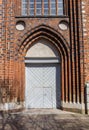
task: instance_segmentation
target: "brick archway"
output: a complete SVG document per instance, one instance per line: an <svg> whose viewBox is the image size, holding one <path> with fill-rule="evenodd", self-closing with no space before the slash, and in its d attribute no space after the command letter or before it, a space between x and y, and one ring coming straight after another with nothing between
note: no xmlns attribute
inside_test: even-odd
<svg viewBox="0 0 89 130"><path fill-rule="evenodd" d="M61 81L62 81L61 84L61 103L65 102L65 103L70 101L71 99L72 101L71 92L71 79L70 62L70 50L69 45L61 34L56 31L50 27L43 25L38 26L40 27L36 27L36 28L31 30L24 35L22 39L21 37L21 41L19 40L20 43L22 43L18 46L17 47L19 52L18 54L20 61L22 61L19 66L23 69L21 71L19 75L19 77L21 82L20 86L22 84L21 88L23 88L23 93L21 97L19 98L23 97L23 99L24 101L24 97L23 94L24 96L25 83L24 85L25 80L23 79L25 79L24 74L25 70L24 69L25 67L24 62L24 58L26 54L26 53L33 43L37 40L41 38L43 38L51 42L58 50L61 56L61 78L62 76ZM22 78L23 80L23 85L22 82ZM23 73L23 77L22 75ZM61 106L62 108L62 105Z"/></svg>

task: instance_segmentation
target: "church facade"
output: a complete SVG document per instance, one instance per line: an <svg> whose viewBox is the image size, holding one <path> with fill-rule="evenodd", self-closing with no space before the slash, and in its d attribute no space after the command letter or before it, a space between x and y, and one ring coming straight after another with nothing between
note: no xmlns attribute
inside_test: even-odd
<svg viewBox="0 0 89 130"><path fill-rule="evenodd" d="M88 113L89 107L88 93L89 71L89 49L88 51L89 45L88 43L89 39L89 14L88 16L89 10L89 4L88 0L28 0L0 0L0 110L13 110L41 108L58 109L66 110L76 112L84 113Z"/></svg>

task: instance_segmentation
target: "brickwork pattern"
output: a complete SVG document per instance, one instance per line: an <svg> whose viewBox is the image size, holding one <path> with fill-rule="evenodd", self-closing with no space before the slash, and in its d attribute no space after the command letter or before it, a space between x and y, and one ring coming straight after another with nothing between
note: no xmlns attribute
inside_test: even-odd
<svg viewBox="0 0 89 130"><path fill-rule="evenodd" d="M21 14L21 1L15 0L9 0L7 1L3 0L3 2L0 0L0 43L0 77L1 93L3 93L2 100L4 102L20 102L26 100L24 99L25 89L25 69L24 58L26 54L26 53L30 47L34 42L35 41L40 38L45 38L53 43L58 49L61 55L61 60L62 60L61 64L62 74L61 72L62 77L61 82L62 80L61 92L62 97L61 98L62 102L68 103L72 103L81 104L85 102L84 95L84 85L88 80L88 47L88 29L87 29L89 21L88 18L88 14L89 4L88 0L84 1L85 0L65 0L65 16L63 17L54 17L56 18L42 17L44 18L38 17L33 18L31 17L22 17ZM66 21L69 23L69 27L67 31L62 31L58 26L60 21L62 21L62 20ZM26 25L25 30L23 31L19 31L15 28L16 24L19 21L24 21ZM81 110L83 109L82 107Z"/></svg>
<svg viewBox="0 0 89 130"><path fill-rule="evenodd" d="M88 82L89 82L89 52L88 47L89 49L89 43L88 45L89 41L89 28L88 30L89 24L89 1L87 0L86 1L82 0L82 7L83 21L83 34L84 38L83 36L84 46L84 61L85 65L84 63L85 73L85 83Z"/></svg>

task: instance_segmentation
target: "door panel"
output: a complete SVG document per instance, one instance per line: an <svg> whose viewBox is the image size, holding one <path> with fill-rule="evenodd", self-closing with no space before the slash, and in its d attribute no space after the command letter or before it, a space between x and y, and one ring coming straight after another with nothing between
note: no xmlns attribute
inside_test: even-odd
<svg viewBox="0 0 89 130"><path fill-rule="evenodd" d="M29 100L30 108L43 108L43 88L39 88L38 87L34 88L34 90L32 92L32 96L29 97ZM30 101L31 99L31 103Z"/></svg>
<svg viewBox="0 0 89 130"><path fill-rule="evenodd" d="M44 108L52 108L53 107L52 104L53 104L52 101L52 93L51 89L53 88L44 88L43 91L43 98L44 104Z"/></svg>

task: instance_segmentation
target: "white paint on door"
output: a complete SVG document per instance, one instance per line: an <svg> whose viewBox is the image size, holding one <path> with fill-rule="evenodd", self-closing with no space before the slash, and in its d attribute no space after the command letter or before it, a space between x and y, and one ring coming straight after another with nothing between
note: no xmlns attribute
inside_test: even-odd
<svg viewBox="0 0 89 130"><path fill-rule="evenodd" d="M26 108L55 108L60 105L60 79L59 64L31 64L33 65L26 64L26 91L25 95L26 103ZM58 95L57 93L58 90ZM59 98L58 100L56 99Z"/></svg>

